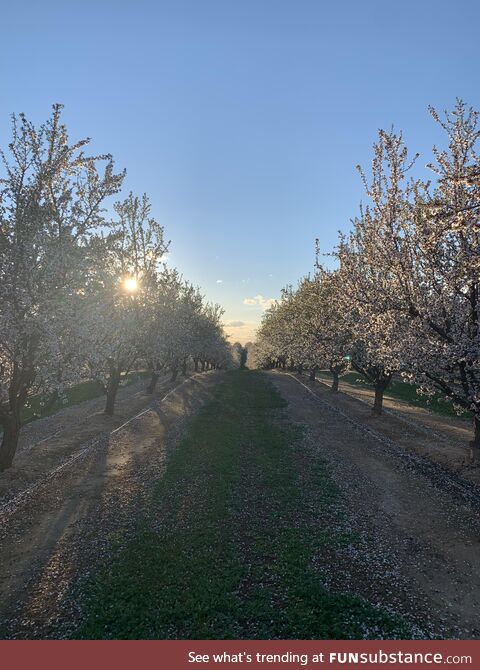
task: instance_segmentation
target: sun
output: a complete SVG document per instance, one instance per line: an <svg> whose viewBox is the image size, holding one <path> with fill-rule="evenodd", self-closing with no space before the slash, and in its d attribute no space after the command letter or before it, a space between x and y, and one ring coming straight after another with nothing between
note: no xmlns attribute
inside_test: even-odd
<svg viewBox="0 0 480 670"><path fill-rule="evenodd" d="M138 282L136 278L134 277L128 277L123 280L123 286L126 291L130 293L133 293L137 291L138 287Z"/></svg>

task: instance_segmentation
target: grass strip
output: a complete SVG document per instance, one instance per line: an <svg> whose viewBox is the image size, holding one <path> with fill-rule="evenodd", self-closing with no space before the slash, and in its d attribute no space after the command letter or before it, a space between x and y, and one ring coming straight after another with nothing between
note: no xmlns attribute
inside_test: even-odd
<svg viewBox="0 0 480 670"><path fill-rule="evenodd" d="M88 400L104 395L105 393L101 385L97 381L89 380L72 386L66 390L64 396L53 403L45 410L46 405L44 396L40 395L31 396L21 413L21 417L22 425L38 419L53 415L61 409L74 405L76 405ZM132 372L122 379L122 384L127 387L140 379L145 379L151 374L147 371L142 371L138 372Z"/></svg>
<svg viewBox="0 0 480 670"><path fill-rule="evenodd" d="M84 618L73 636L77 638L153 639L257 639L409 637L408 627L397 617L353 595L329 592L323 585L315 560L326 546L355 540L339 535L331 524L332 510L340 495L320 454L306 460L302 447L302 430L287 421L283 409L286 404L262 372L231 371L214 391L214 397L194 418L187 433L170 458L164 477L154 485L148 513L138 517L133 537L117 551L112 547L111 564L98 570L82 584L79 598Z"/></svg>
<svg viewBox="0 0 480 670"><path fill-rule="evenodd" d="M458 415L454 407L445 397L440 394L436 394L432 396L421 395L417 391L417 386L403 381L393 379L385 393L386 398L401 400L411 405L425 409L439 415L465 419L470 420L469 415ZM341 376L341 381L362 388L369 388L373 390L373 384L366 379L362 374L355 372L350 372ZM332 374L322 371L316 374L321 380L331 384L332 381Z"/></svg>

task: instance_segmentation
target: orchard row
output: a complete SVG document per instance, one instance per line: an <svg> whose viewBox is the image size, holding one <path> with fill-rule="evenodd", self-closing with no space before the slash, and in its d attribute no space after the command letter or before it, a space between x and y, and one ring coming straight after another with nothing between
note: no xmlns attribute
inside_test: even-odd
<svg viewBox="0 0 480 670"><path fill-rule="evenodd" d="M419 393L443 395L461 413L470 413L474 423L474 439L470 446L479 454L480 444L480 174L478 113L458 101L453 111L442 115L431 109L432 118L444 131L444 148L433 148L433 155L427 167L432 173L430 181L418 177L418 154L411 156L400 133L380 131L374 147L371 169L367 172L358 167L366 192L366 206L362 206L349 234L341 234L332 255L335 261L333 270L321 263L317 247L317 263L314 273L302 279L296 288L284 288L281 300L266 313L259 334L255 355L259 364L266 367L292 365L309 371L314 378L317 369L329 369L333 376L333 390L337 390L339 375L351 368L366 376L375 387L374 412L381 413L383 394L396 374L418 385Z"/></svg>
<svg viewBox="0 0 480 670"><path fill-rule="evenodd" d="M12 117L12 140L2 155L3 165L0 182L0 422L3 432L0 454L0 471L11 465L18 443L22 410L32 396L40 394L47 404L60 397L70 385L89 379L98 380L106 394L106 413L113 414L117 391L122 379L135 367L142 366L151 370L149 391L153 393L160 371L169 370L174 377L190 363L198 370L229 366L233 352L222 331L220 306L206 303L200 291L164 262L168 247L163 228L152 216L148 196L137 197L132 194L112 205L108 201L121 190L125 172L116 172L111 155L92 156L85 154L88 140L71 143L61 117L61 106L57 105L48 121L38 129L22 115Z"/></svg>

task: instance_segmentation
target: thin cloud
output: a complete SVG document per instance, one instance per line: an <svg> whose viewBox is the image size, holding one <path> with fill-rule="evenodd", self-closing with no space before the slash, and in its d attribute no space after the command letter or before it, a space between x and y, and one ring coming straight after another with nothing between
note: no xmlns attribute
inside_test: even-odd
<svg viewBox="0 0 480 670"><path fill-rule="evenodd" d="M247 323L243 321L230 321L226 323L227 328L228 327L241 328L247 326Z"/></svg>
<svg viewBox="0 0 480 670"><path fill-rule="evenodd" d="M218 284L222 284L223 282L223 280L221 279L217 279L216 282Z"/></svg>
<svg viewBox="0 0 480 670"><path fill-rule="evenodd" d="M242 301L245 305L254 306L254 305L259 306L264 310L268 309L277 301L273 298L265 298L263 295L259 294L252 298L246 298Z"/></svg>

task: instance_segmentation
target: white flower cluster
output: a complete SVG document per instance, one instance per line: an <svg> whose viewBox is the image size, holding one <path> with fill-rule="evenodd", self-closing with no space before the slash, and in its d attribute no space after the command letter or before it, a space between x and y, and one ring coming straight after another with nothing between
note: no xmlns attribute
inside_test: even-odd
<svg viewBox="0 0 480 670"><path fill-rule="evenodd" d="M375 144L370 176L359 168L368 198L368 206L362 207L349 235L341 235L333 255L338 261L337 270L327 272L318 262L314 277L302 280L296 291L287 288L280 303L267 312L259 333L255 354L265 366L284 365L289 361L297 366L329 368L334 374L345 369L346 362L371 380L376 390L375 410L380 411L382 396L394 373L401 373L418 384L421 392L442 394L460 411L469 412L474 419L475 435L472 446L480 448L480 175L478 113L458 101L453 111L442 116L431 108L432 116L447 134L447 148L433 150L434 161L429 165L435 175L430 183L409 176L418 155L410 159L401 134L381 131Z"/></svg>
<svg viewBox="0 0 480 670"><path fill-rule="evenodd" d="M10 466L16 449L22 410L33 395L40 394L44 408L64 397L65 388L81 380L96 379L102 384L107 395L106 412L113 413L116 393L121 380L135 366L152 367L152 381L160 368L170 368L174 373L191 358L204 369L228 364L232 353L223 333L220 321L222 309L205 303L203 296L174 270L168 270L162 261L168 248L163 229L151 216L148 198L132 195L115 204L113 221L106 217L105 200L120 191L125 172L115 173L111 155L86 156L87 139L71 144L65 127L61 121L61 105L55 105L50 119L38 129L22 115L12 117L12 139L6 151L0 153L4 169L0 174L0 422L3 432L0 454L0 470Z"/></svg>

